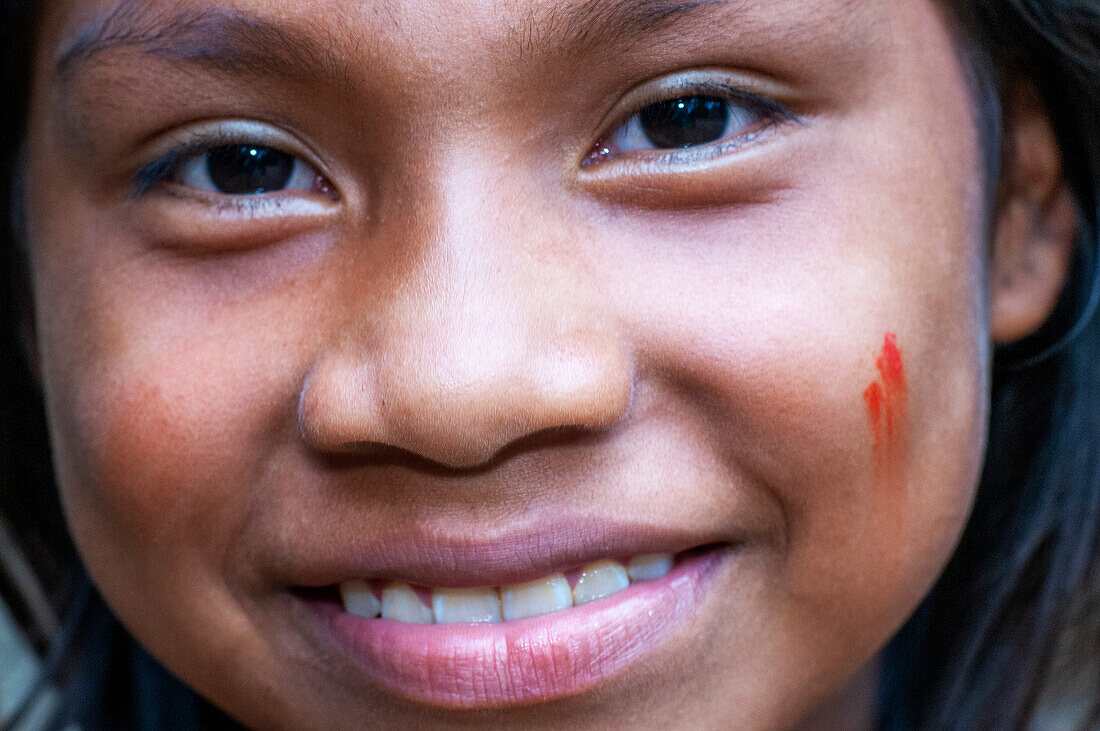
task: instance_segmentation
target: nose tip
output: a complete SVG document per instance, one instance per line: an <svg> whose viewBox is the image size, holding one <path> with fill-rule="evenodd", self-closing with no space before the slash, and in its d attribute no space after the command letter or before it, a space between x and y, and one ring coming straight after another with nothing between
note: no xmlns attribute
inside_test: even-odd
<svg viewBox="0 0 1100 731"><path fill-rule="evenodd" d="M308 375L301 392L298 417L301 434L310 448L331 453L356 454L378 445L392 446L454 469L468 469L488 463L507 446L527 436L556 428L605 429L618 422L629 408L632 378L630 363L615 339L602 331L580 332L552 344L507 338L507 348L488 338L458 338L442 346L397 348L384 357L359 359L344 354L322 359Z"/></svg>

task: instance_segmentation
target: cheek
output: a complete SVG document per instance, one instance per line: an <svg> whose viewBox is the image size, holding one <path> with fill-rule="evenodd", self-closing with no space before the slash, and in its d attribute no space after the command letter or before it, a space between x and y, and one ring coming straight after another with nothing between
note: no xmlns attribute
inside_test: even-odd
<svg viewBox="0 0 1100 731"><path fill-rule="evenodd" d="M886 166L884 151L854 145L838 170L826 167L768 210L744 209L731 219L692 214L648 227L653 246L645 251L630 278L647 282L643 298L625 287L614 293L649 363L679 401L679 418L701 420L738 477L733 488L778 505L784 521L784 540L772 548L780 569L770 574L768 596L756 614L784 627L766 634L816 644L820 631L841 639L827 652L868 656L891 635L928 590L954 548L969 512L982 459L986 413L988 335L981 300L981 221L975 213L976 187L948 163L951 153L925 148L943 138L917 130L910 141L898 136L890 141L910 152ZM976 161L974 150L962 145L953 154Z"/></svg>
<svg viewBox="0 0 1100 731"><path fill-rule="evenodd" d="M728 590L733 612L760 619L752 636L768 650L759 666L746 656L744 664L783 689L787 678L812 677L824 687L868 660L906 620L946 564L967 519L980 466L985 423L984 368L978 343L982 329L964 300L958 326L925 329L920 308L893 308L854 296L842 306L836 304L837 290L800 282L793 297L781 287L754 290L736 306L720 287L685 320L652 340L664 345L652 353L677 394L683 419L705 419L713 443L734 476L730 487L755 502L776 505L782 520L781 539L762 550L761 591L748 595L736 584ZM741 648L743 640L730 629L728 647ZM879 393L873 415L864 395ZM886 333L895 333L897 350L891 354ZM710 313L729 312L724 319Z"/></svg>
<svg viewBox="0 0 1100 731"><path fill-rule="evenodd" d="M53 439L63 504L77 548L98 590L125 626L160 661L207 694L236 699L239 708L251 696L262 695L274 709L283 701L256 684L270 681L268 637L255 623L255 602L269 589L256 575L253 557L256 550L255 515L263 510L269 473L279 462L273 434L276 413L285 413L283 402L271 390L272 373L255 368L245 352L192 341L173 349L130 352L114 360L98 358L96 373L71 373L64 387L55 387L51 409ZM269 669L262 682L230 671L242 667Z"/></svg>
<svg viewBox="0 0 1100 731"><path fill-rule="evenodd" d="M97 319L76 317L79 327L44 333L61 341L78 341L83 362L70 368L62 358L47 376L52 430L63 500L75 538L93 576L109 595L139 595L170 582L211 591L223 564L242 552L235 538L262 495L262 476L272 455L276 430L285 428L286 396L275 390L281 374L255 357L254 331L219 324L197 337L189 323L202 313L184 309L177 319L157 313L157 328L137 320L146 309L139 306L117 321L108 315L116 308L96 309ZM127 331L132 337L115 337Z"/></svg>

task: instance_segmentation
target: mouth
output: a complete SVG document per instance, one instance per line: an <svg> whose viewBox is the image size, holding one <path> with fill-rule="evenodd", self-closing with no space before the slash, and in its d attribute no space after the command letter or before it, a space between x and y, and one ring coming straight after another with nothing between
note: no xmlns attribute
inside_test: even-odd
<svg viewBox="0 0 1100 731"><path fill-rule="evenodd" d="M612 596L638 582L657 580L667 575L677 561L689 554L660 553L635 556L624 560L607 558L565 571L559 571L535 580L498 586L448 588L415 586L399 581L351 579L341 582L338 588L344 611L365 619L383 618L400 622L424 624L475 623L497 623L544 615L580 606Z"/></svg>
<svg viewBox="0 0 1100 731"><path fill-rule="evenodd" d="M645 659L688 624L706 595L708 580L723 562L738 554L735 543L702 545L685 551L598 558L527 581L477 586L431 587L387 577L348 578L301 597L322 620L339 651L379 686L402 697L433 706L456 709L496 708L544 702L585 692Z"/></svg>

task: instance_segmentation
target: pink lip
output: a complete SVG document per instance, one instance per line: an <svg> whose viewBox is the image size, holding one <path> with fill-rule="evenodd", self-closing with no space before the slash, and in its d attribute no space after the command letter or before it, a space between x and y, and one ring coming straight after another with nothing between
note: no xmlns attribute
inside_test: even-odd
<svg viewBox="0 0 1100 731"><path fill-rule="evenodd" d="M719 548L685 558L662 579L634 584L620 593L591 604L542 616L498 624L410 624L380 619L369 620L350 615L331 602L311 604L335 635L336 644L376 683L405 698L441 707L464 709L521 705L568 697L588 690L650 654L690 620L705 595L707 581L722 560L731 555L728 549Z"/></svg>

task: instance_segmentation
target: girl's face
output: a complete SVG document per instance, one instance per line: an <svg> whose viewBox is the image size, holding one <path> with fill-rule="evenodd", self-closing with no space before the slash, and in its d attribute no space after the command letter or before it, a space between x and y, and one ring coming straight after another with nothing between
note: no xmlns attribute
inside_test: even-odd
<svg viewBox="0 0 1100 731"><path fill-rule="evenodd" d="M934 1L854 2L847 0L408 0L403 2L255 0L51 1L40 34L29 134L28 213L38 348L63 502L78 547L104 596L133 634L182 679L252 726L297 728L483 722L563 726L781 727L867 711L876 654L928 591L960 535L974 491L984 438L988 329L984 290L985 191L971 101L948 21ZM615 563L577 577L580 566L664 553L631 582ZM366 588L352 603L371 606L389 583L381 620L350 614L339 589ZM503 595L508 622L449 623L494 615ZM572 608L571 594L605 597Z"/></svg>

